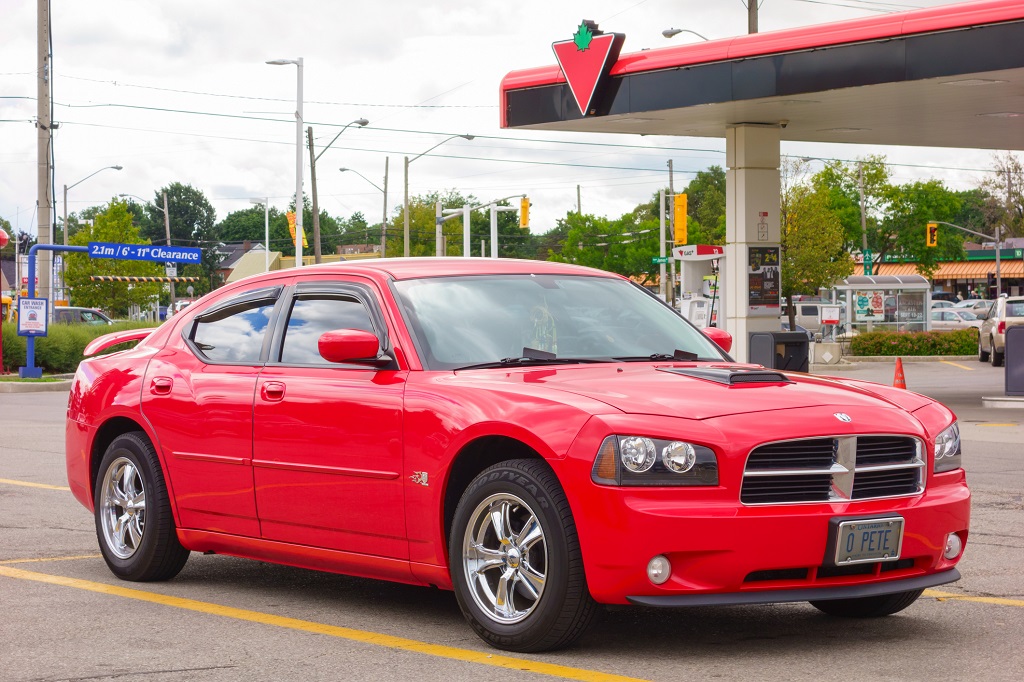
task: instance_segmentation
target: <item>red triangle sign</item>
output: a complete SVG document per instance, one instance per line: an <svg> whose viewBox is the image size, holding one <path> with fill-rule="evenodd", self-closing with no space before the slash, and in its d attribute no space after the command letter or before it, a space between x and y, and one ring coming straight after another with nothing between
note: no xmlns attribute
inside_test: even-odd
<svg viewBox="0 0 1024 682"><path fill-rule="evenodd" d="M582 115L593 113L590 108L598 89L617 60L625 38L624 34L604 34L596 31L596 25L591 22L583 21L573 39L552 44L553 51Z"/></svg>

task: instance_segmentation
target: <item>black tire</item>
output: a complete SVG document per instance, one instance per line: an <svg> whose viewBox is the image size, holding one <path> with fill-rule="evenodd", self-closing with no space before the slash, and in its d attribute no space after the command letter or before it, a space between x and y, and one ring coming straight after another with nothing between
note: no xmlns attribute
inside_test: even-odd
<svg viewBox="0 0 1024 682"><path fill-rule="evenodd" d="M1004 362L1004 352L1000 352L996 350L994 338L991 343L991 365L994 367L999 367L1003 366Z"/></svg>
<svg viewBox="0 0 1024 682"><path fill-rule="evenodd" d="M981 338L979 335L978 344L978 362L985 362L989 361L990 353L984 350L982 343Z"/></svg>
<svg viewBox="0 0 1024 682"><path fill-rule="evenodd" d="M831 600L811 601L810 604L821 611L832 616L852 618L869 618L882 617L894 614L906 608L916 601L922 594L924 590L909 591L880 596Z"/></svg>
<svg viewBox="0 0 1024 682"><path fill-rule="evenodd" d="M163 474L154 448L143 432L129 432L116 437L108 447L101 461L95 485L94 497L96 530L101 552L111 572L124 581L158 581L170 579L181 571L190 553L178 541Z"/></svg>
<svg viewBox="0 0 1024 682"><path fill-rule="evenodd" d="M544 461L524 459L503 462L489 468L474 479L464 493L455 512L449 546L450 571L458 603L467 621L481 638L494 647L515 652L537 652L567 647L582 635L598 610L586 583L578 537L569 505L557 478ZM501 517L507 541L503 543L491 521ZM493 562L469 577L472 562ZM501 601L495 597L503 592L506 596ZM502 549L491 551L490 544Z"/></svg>

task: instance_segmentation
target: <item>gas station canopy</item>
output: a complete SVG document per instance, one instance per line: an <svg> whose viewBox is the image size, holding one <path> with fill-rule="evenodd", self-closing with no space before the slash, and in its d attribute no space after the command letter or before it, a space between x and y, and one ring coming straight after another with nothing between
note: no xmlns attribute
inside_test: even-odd
<svg viewBox="0 0 1024 682"><path fill-rule="evenodd" d="M878 17L743 36L619 56L625 35L602 32L593 22L583 21L569 39L552 44L558 65L511 72L501 84L502 127L557 131L724 137L726 145L726 235L720 276L722 313L718 320L734 338L734 357L747 359L754 338L779 329L780 179L781 141L794 141L1024 150L1024 3L1019 0L987 0L883 15ZM866 322L927 328L925 291L903 291L897 286L857 297L869 303L857 315ZM896 300L896 315L884 311L886 295Z"/></svg>
<svg viewBox="0 0 1024 682"><path fill-rule="evenodd" d="M729 126L756 124L779 127L780 140L1024 150L1024 4L1016 0L988 0L883 15L878 17L741 36L623 55L611 64L605 84L598 83L587 117L582 114L558 65L515 71L504 77L501 87L502 127L560 131L722 137Z"/></svg>

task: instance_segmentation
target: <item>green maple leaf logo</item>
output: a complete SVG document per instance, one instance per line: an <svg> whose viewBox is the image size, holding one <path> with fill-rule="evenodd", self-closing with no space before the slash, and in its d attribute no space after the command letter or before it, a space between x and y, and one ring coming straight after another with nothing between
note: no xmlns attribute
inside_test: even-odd
<svg viewBox="0 0 1024 682"><path fill-rule="evenodd" d="M586 22L581 22L576 33L573 34L573 39L578 51L585 51L589 46L593 38L593 34L591 29Z"/></svg>

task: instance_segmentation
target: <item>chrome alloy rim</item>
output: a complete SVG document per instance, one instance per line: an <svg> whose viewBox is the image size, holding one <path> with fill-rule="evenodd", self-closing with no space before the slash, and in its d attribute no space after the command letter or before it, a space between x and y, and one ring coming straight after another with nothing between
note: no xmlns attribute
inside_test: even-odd
<svg viewBox="0 0 1024 682"><path fill-rule="evenodd" d="M544 591L547 568L547 550L543 530L535 513L523 500L511 494L501 493L486 498L474 510L464 536L462 556L466 581L474 600L479 608L492 620L505 624L517 623L530 615L536 608Z"/></svg>
<svg viewBox="0 0 1024 682"><path fill-rule="evenodd" d="M135 464L127 458L121 457L113 461L106 471L101 488L101 507L100 511L101 525L106 545L115 556L121 559L128 559L136 552L143 539L146 507L146 493L142 478Z"/></svg>

